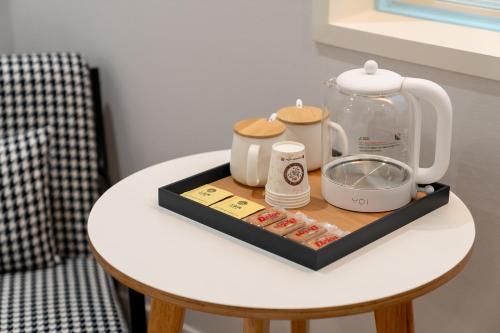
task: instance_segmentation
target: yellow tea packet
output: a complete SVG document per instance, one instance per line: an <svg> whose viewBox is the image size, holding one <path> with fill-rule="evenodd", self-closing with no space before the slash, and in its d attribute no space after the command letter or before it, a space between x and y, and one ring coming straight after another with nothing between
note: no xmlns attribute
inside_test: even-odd
<svg viewBox="0 0 500 333"><path fill-rule="evenodd" d="M221 189L211 185L207 184L189 191L182 193L181 196L197 202L204 205L209 206L215 203L233 195L231 192Z"/></svg>
<svg viewBox="0 0 500 333"><path fill-rule="evenodd" d="M265 207L259 204L238 196L236 196L226 199L211 206L213 208L224 213L240 219L244 218L256 212L265 208Z"/></svg>

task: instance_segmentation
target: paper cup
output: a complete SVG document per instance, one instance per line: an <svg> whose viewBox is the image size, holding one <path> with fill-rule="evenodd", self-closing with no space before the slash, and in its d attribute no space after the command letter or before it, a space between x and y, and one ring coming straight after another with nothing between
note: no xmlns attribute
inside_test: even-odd
<svg viewBox="0 0 500 333"><path fill-rule="evenodd" d="M289 194L282 194L276 193L270 190L266 187L266 194L279 198L291 200L294 200L302 197L307 194L308 196L310 193L310 189L302 193L298 194L291 195Z"/></svg>
<svg viewBox="0 0 500 333"><path fill-rule="evenodd" d="M298 142L290 141L281 141L273 145L272 149L267 183L266 186L266 202L268 196L273 203L278 205L281 203L291 202L302 203L310 200L310 187L308 181L307 166L304 145Z"/></svg>
<svg viewBox="0 0 500 333"><path fill-rule="evenodd" d="M266 203L270 205L275 207L290 208L298 208L302 207L306 205L310 202L310 196L307 196L303 199L299 201L294 202L290 202L278 200L276 200L266 195L265 199Z"/></svg>

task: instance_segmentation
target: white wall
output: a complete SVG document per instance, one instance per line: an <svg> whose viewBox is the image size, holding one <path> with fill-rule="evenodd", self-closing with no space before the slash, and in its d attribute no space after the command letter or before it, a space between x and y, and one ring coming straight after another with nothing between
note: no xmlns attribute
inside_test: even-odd
<svg viewBox="0 0 500 333"><path fill-rule="evenodd" d="M0 53L9 53L14 51L13 38L11 23L10 7L10 3L6 1L0 1Z"/></svg>
<svg viewBox="0 0 500 333"><path fill-rule="evenodd" d="M115 179L151 164L186 154L230 147L231 125L237 120L254 115L267 115L277 108L291 103L300 95L307 103L321 105L324 94L322 81L347 69L359 66L370 56L342 49L314 44L311 38L311 0L245 0L119 1L16 0L10 2L15 50L19 52L58 50L74 50L83 53L92 63L101 69L104 100L108 111L107 128L113 156ZM404 75L428 78L444 86L454 103L454 130L452 163L446 179L472 210L477 223L477 241L473 258L463 273L442 288L416 301L415 308L417 332L466 333L496 333L500 331L499 301L500 297L500 215L497 191L500 186L500 82L486 80L373 56L382 67L392 69ZM313 332L362 332L375 331L370 314L353 317L313 321ZM189 312L186 323L205 332L224 332L240 330L240 320ZM432 117L427 111L426 148L432 143ZM284 322L274 322L275 332L286 332L289 326ZM432 148L422 158L428 163Z"/></svg>

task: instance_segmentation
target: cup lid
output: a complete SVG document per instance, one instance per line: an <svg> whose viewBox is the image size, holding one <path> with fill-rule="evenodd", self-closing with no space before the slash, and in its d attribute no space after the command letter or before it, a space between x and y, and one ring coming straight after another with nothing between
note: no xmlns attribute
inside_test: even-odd
<svg viewBox="0 0 500 333"><path fill-rule="evenodd" d="M278 120L270 120L263 118L248 118L250 119L245 119L238 122L233 126L233 131L238 134L242 136L254 138L269 138L278 136L282 134L286 130L286 126L282 122Z"/></svg>
<svg viewBox="0 0 500 333"><path fill-rule="evenodd" d="M397 73L387 70L378 68L378 64L372 60L368 60L364 65L364 67L347 71L339 75L336 79L336 83L339 89L348 93L367 95L384 95L398 92L401 88L403 77Z"/></svg>
<svg viewBox="0 0 500 333"><path fill-rule="evenodd" d="M321 121L329 115L320 108L312 106L308 106L302 105L302 100L298 99L295 106L291 106L282 108L278 110L276 114L279 120L286 123L299 124L311 124L316 123Z"/></svg>

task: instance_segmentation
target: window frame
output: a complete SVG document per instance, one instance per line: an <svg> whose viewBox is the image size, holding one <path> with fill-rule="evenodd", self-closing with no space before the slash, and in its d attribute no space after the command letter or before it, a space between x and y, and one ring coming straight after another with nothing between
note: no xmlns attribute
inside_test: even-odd
<svg viewBox="0 0 500 333"><path fill-rule="evenodd" d="M375 0L313 0L313 38L317 42L419 64L500 81L500 32L444 23L380 12L375 9Z"/></svg>
<svg viewBox="0 0 500 333"><path fill-rule="evenodd" d="M446 3L444 0L437 4L437 1L412 1L390 0L376 0L376 9L383 12L413 17L419 19L435 20L434 21L490 30L500 32L500 18L497 11L480 7L472 7L469 11L465 10L468 6L454 3ZM489 11L491 15L496 14L496 16L491 16L487 14ZM485 12L482 14L476 13L480 11Z"/></svg>

